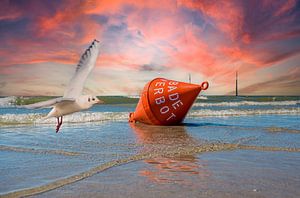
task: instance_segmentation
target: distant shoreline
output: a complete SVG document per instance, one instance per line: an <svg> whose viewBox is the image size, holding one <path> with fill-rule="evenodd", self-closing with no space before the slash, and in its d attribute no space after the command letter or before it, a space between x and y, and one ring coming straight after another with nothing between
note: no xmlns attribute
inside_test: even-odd
<svg viewBox="0 0 300 198"><path fill-rule="evenodd" d="M195 102L206 103L233 102L248 101L255 102L259 102L292 101L300 101L300 96L245 96L213 95L202 95L197 98ZM5 102L9 105L17 106L20 105L25 105L34 103L44 101L58 97L62 97L60 96L10 96L4 97L6 96L0 96L0 101L0 106L4 106L5 105L1 105L1 103ZM137 104L139 97L137 96L97 96L100 100L104 101L105 104ZM3 102L1 102L2 99Z"/></svg>

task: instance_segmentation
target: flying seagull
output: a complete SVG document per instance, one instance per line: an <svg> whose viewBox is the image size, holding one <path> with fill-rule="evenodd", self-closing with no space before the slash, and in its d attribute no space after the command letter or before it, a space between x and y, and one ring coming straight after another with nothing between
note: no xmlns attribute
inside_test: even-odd
<svg viewBox="0 0 300 198"><path fill-rule="evenodd" d="M66 115L83 110L88 109L95 104L104 102L100 100L95 96L89 95L83 95L81 94L83 90L84 84L88 76L94 67L99 53L100 44L98 40L95 39L89 47L84 53L81 57L77 66L75 73L71 79L64 93L63 97L57 98L42 102L21 106L23 107L33 109L41 108L54 107L52 109L45 118L46 119L53 117L57 118L56 134L58 132L63 122L63 116Z"/></svg>

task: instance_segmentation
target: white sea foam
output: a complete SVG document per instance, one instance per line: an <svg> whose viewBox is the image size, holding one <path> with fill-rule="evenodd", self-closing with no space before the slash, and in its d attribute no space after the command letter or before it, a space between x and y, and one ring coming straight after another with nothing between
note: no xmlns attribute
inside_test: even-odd
<svg viewBox="0 0 300 198"><path fill-rule="evenodd" d="M128 120L128 113L126 112L99 112L91 113L83 112L79 112L70 115L64 116L63 121L63 122L68 123L80 123L91 122L112 121L121 121ZM0 115L0 124L49 124L56 123L56 119L54 118L45 119L43 118L47 115L44 114L32 113L28 114L4 114Z"/></svg>
<svg viewBox="0 0 300 198"><path fill-rule="evenodd" d="M226 116L234 116L257 115L279 114L294 115L300 114L300 108L282 108L280 109L238 109L216 110L205 109L197 110L191 110L187 117L206 117L213 116L211 117ZM64 116L63 121L66 123L81 123L94 122L117 121L128 121L128 112L79 112L70 115ZM0 115L0 124L4 125L9 124L11 125L16 124L55 124L57 119L51 118L44 120L45 114L31 113L28 114L4 114Z"/></svg>
<svg viewBox="0 0 300 198"><path fill-rule="evenodd" d="M265 102L247 101L231 102L227 102L209 103L196 103L192 106L206 107L217 106L227 106L231 107L242 106L288 106L300 104L300 101L298 100L294 100L296 101L275 101Z"/></svg>
<svg viewBox="0 0 300 198"><path fill-rule="evenodd" d="M197 99L203 100L207 100L209 99L205 96L198 96Z"/></svg>
<svg viewBox="0 0 300 198"><path fill-rule="evenodd" d="M140 95L129 95L125 97L136 99L139 99L140 97Z"/></svg>
<svg viewBox="0 0 300 198"><path fill-rule="evenodd" d="M191 111L188 115L188 117L198 117L217 116L234 116L253 115L259 115L278 114L284 114L291 115L300 114L300 108L282 108L280 109L237 109L217 110L213 110L207 109L197 110Z"/></svg>
<svg viewBox="0 0 300 198"><path fill-rule="evenodd" d="M15 96L12 96L8 97L0 98L0 107L6 107L13 106L13 104L16 99L16 97Z"/></svg>

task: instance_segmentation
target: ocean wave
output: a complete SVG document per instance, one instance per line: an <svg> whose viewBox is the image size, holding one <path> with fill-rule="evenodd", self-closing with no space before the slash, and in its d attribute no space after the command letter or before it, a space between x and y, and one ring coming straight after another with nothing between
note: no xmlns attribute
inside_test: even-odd
<svg viewBox="0 0 300 198"><path fill-rule="evenodd" d="M197 99L203 100L207 100L209 99L205 96L198 96Z"/></svg>
<svg viewBox="0 0 300 198"><path fill-rule="evenodd" d="M128 114L130 113L124 112L96 112L92 113L84 112L78 112L80 113L75 113L70 115L64 116L64 123L80 123L91 122L112 121L121 121L128 120ZM56 119L52 118L45 119L43 118L47 115L44 114L34 113L31 113L27 114L4 114L0 115L0 125L27 124L51 124L56 123Z"/></svg>
<svg viewBox="0 0 300 198"><path fill-rule="evenodd" d="M129 98L138 99L140 98L140 95L129 95L125 97Z"/></svg>
<svg viewBox="0 0 300 198"><path fill-rule="evenodd" d="M15 102L16 98L15 96L12 96L8 97L0 98L0 107L9 107L13 106L14 102Z"/></svg>
<svg viewBox="0 0 300 198"><path fill-rule="evenodd" d="M234 116L259 115L278 114L282 114L291 115L300 114L300 108L283 108L279 109L238 109L216 110L204 109L198 110L194 110L190 111L187 117L193 118L194 117L205 117ZM117 121L127 121L129 113L127 112L79 112L70 115L64 116L64 123L81 123L94 122ZM57 120L53 118L45 119L43 118L47 115L38 113L30 113L28 114L4 114L0 115L0 125L28 124L55 124Z"/></svg>
<svg viewBox="0 0 300 198"><path fill-rule="evenodd" d="M247 101L229 102L208 103L196 103L192 106L198 107L196 106L203 107L222 106L236 107L239 106L284 106L299 105L300 103L300 101L299 100L295 100L293 101L273 101L265 102Z"/></svg>
<svg viewBox="0 0 300 198"><path fill-rule="evenodd" d="M188 115L188 117L198 117L217 116L235 116L254 115L260 115L279 114L284 114L291 115L300 114L300 108L282 108L280 109L237 109L217 110L206 110L208 109L197 110L191 111Z"/></svg>

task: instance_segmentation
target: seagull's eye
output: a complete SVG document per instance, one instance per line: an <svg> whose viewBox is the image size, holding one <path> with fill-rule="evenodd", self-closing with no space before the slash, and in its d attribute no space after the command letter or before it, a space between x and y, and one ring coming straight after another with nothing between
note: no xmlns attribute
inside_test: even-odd
<svg viewBox="0 0 300 198"><path fill-rule="evenodd" d="M95 98L92 98L93 101L95 101Z"/></svg>
<svg viewBox="0 0 300 198"><path fill-rule="evenodd" d="M90 102L90 98L88 98L88 102Z"/></svg>

